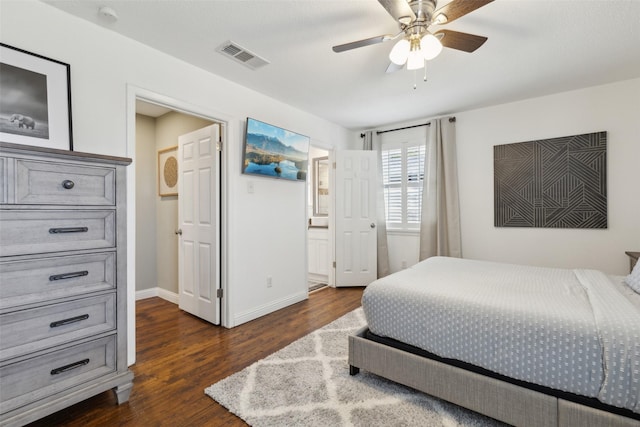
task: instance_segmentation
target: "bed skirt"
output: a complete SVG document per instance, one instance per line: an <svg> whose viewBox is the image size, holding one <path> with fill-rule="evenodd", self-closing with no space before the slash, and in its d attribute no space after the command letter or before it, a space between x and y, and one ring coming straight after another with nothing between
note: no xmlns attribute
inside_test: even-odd
<svg viewBox="0 0 640 427"><path fill-rule="evenodd" d="M364 336L367 326L349 337L349 352L348 361L352 375L361 369L388 379L515 426L548 427L639 427L640 421L623 416L569 401L450 365L370 340Z"/></svg>

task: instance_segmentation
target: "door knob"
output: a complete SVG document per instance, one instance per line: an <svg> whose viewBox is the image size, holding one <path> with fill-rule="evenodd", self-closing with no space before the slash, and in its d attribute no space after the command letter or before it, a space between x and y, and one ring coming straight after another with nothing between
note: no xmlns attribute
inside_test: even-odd
<svg viewBox="0 0 640 427"><path fill-rule="evenodd" d="M376 227L375 223L372 222L370 225L370 228L374 229Z"/></svg>
<svg viewBox="0 0 640 427"><path fill-rule="evenodd" d="M175 231L175 234L178 235L182 235L182 231L183 230L179 229Z"/></svg>

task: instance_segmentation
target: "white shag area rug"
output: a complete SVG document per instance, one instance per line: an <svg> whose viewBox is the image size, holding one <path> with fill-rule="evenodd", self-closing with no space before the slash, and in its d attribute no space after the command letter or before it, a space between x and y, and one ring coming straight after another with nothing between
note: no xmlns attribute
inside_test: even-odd
<svg viewBox="0 0 640 427"><path fill-rule="evenodd" d="M503 426L500 422L363 371L354 376L350 376L347 360L348 335L354 333L366 323L362 309L359 308L300 339L279 351L228 377L205 389L205 393L252 426L258 427L307 426L367 426Z"/></svg>

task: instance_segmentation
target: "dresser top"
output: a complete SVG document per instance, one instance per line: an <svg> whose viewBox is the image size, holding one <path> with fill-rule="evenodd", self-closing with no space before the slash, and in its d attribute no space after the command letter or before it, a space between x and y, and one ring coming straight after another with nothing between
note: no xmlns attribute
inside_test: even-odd
<svg viewBox="0 0 640 427"><path fill-rule="evenodd" d="M106 162L127 165L133 161L129 158L103 155L56 149L33 146L3 142L0 141L0 154L19 154L26 155L30 154L45 155L50 158L73 160L77 160L89 162Z"/></svg>

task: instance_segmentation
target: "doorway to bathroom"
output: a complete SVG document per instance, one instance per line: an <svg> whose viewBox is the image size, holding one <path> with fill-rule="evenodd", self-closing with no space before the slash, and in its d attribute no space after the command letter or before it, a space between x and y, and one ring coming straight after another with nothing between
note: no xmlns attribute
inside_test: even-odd
<svg viewBox="0 0 640 427"><path fill-rule="evenodd" d="M307 181L308 185L307 197L308 223L307 241L308 249L308 278L309 292L318 290L330 284L332 269L332 257L330 233L330 170L329 151L321 147L311 146L309 152L309 165L310 177Z"/></svg>

